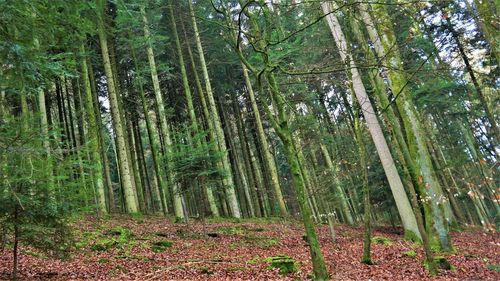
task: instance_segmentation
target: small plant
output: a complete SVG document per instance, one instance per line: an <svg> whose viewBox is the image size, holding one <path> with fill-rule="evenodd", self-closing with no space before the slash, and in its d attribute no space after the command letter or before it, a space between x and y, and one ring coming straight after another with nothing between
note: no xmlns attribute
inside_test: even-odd
<svg viewBox="0 0 500 281"><path fill-rule="evenodd" d="M381 236L374 236L372 239L372 243L377 244L390 246L392 245L392 241L389 238Z"/></svg>
<svg viewBox="0 0 500 281"><path fill-rule="evenodd" d="M102 258L98 260L98 263L102 264L106 264L110 262L110 260L105 258Z"/></svg>
<svg viewBox="0 0 500 281"><path fill-rule="evenodd" d="M496 264L489 264L491 265L487 265L487 268L494 271L498 273L500 273L500 265Z"/></svg>
<svg viewBox="0 0 500 281"><path fill-rule="evenodd" d="M209 270L209 268L205 266L201 267L200 273L201 272L203 274L213 275L214 273L213 271Z"/></svg>
<svg viewBox="0 0 500 281"><path fill-rule="evenodd" d="M256 258L253 258L247 261L248 264L257 264L259 262L259 258L258 257L254 257Z"/></svg>
<svg viewBox="0 0 500 281"><path fill-rule="evenodd" d="M279 274L284 275L297 272L298 270L297 266L297 262L291 257L284 255L278 255L280 256L275 256L266 258L264 262L270 263L270 267L273 268L278 268L279 270Z"/></svg>
<svg viewBox="0 0 500 281"><path fill-rule="evenodd" d="M170 248L173 244L174 242L166 240L162 240L164 241L158 241L153 243L152 248L151 246L152 251L156 253L163 252L168 248Z"/></svg>
<svg viewBox="0 0 500 281"><path fill-rule="evenodd" d="M417 256L417 253L413 250L408 250L410 251L405 251L403 254L406 256L413 258Z"/></svg>
<svg viewBox="0 0 500 281"><path fill-rule="evenodd" d="M234 235L240 235L244 234L244 230L242 228L238 227L220 227L218 230L218 232L225 234Z"/></svg>
<svg viewBox="0 0 500 281"><path fill-rule="evenodd" d="M112 239L103 239L105 240L101 240L91 246L91 250L94 251L105 251L109 249L118 244L118 243L116 240Z"/></svg>

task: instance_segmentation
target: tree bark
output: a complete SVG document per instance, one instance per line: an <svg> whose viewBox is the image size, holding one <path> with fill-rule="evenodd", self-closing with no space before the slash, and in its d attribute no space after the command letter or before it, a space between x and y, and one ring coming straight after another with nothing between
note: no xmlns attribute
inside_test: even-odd
<svg viewBox="0 0 500 281"><path fill-rule="evenodd" d="M136 199L133 187L132 178L125 139L125 134L123 126L122 117L119 110L119 105L118 94L116 90L108 49L107 38L104 22L105 10L105 0L98 0L98 16L99 24L98 29L99 41L101 46L101 50L106 78L113 124L115 130L117 153L120 157L121 165L119 166L121 181L125 196L126 211L130 213L136 213L139 211L136 203Z"/></svg>
<svg viewBox="0 0 500 281"><path fill-rule="evenodd" d="M379 156L387 178L399 212L405 231L411 231L414 235L419 236L419 232L415 216L411 207L398 172L396 168L391 154L374 111L363 84L355 63L347 49L347 43L339 23L335 15L329 14L326 19L330 28L341 56L345 63L350 66L350 73L353 86L354 92L359 104ZM323 1L322 6L324 14L331 13L331 4Z"/></svg>

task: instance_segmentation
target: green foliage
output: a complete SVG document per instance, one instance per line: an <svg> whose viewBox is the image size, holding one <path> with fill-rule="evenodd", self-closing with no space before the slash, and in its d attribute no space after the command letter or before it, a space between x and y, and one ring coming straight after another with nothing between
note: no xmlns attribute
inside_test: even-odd
<svg viewBox="0 0 500 281"><path fill-rule="evenodd" d="M409 251L405 251L403 254L406 256L413 258L417 256L417 253L413 250L407 250Z"/></svg>
<svg viewBox="0 0 500 281"><path fill-rule="evenodd" d="M290 273L294 273L298 271L297 264L297 262L292 258L288 256L284 255L278 255L280 256L275 256L269 257L264 260L265 262L270 263L270 267L279 269L279 274L285 275Z"/></svg>
<svg viewBox="0 0 500 281"><path fill-rule="evenodd" d="M118 242L122 244L127 243L128 243L133 236L133 234L129 229L121 227L115 227L109 231L109 234L116 236L120 236L118 238Z"/></svg>
<svg viewBox="0 0 500 281"><path fill-rule="evenodd" d="M171 247L174 243L174 242L166 240L161 240L163 241L158 241L153 243L151 248L153 252L157 253L164 252L166 249Z"/></svg>
<svg viewBox="0 0 500 281"><path fill-rule="evenodd" d="M418 238L418 237L413 231L409 230L405 230L404 237L405 240L418 243L421 243L421 239Z"/></svg>
<svg viewBox="0 0 500 281"><path fill-rule="evenodd" d="M217 164L224 156L224 152L219 152L216 148L217 143L212 141L207 141L207 133L200 130L196 133L193 127L185 127L178 130L174 137L178 140L174 146L173 150L171 170L176 177L175 180L180 183L185 183L181 186L191 186L188 184L197 181L203 184L203 188L207 185L213 186L223 178L227 176L227 171L218 168ZM182 190L184 193L188 190Z"/></svg>
<svg viewBox="0 0 500 281"><path fill-rule="evenodd" d="M377 244L383 245L390 246L392 245L392 241L389 238L381 236L376 236L372 237L372 243Z"/></svg>
<svg viewBox="0 0 500 281"><path fill-rule="evenodd" d="M65 181L73 170L65 170L53 169L51 164L54 160L51 156L46 154L41 145L43 138L36 128L30 128L27 124L33 120L28 116L17 117L9 116L0 120L0 176L2 180L0 187L0 224L7 235L20 242L21 246L28 245L50 256L58 258L68 258L73 244L73 236L68 225L71 210L81 198L81 194L75 194L71 189L75 187L71 184L55 186L57 181ZM60 167L67 167L69 159L60 163ZM60 200L63 195L66 200Z"/></svg>
<svg viewBox="0 0 500 281"><path fill-rule="evenodd" d="M223 234L236 235L240 235L244 234L244 230L242 228L238 227L219 227L217 231Z"/></svg>
<svg viewBox="0 0 500 281"><path fill-rule="evenodd" d="M487 265L487 268L494 271L498 273L500 273L500 265L496 264L491 264Z"/></svg>
<svg viewBox="0 0 500 281"><path fill-rule="evenodd" d="M434 260L436 264L440 269L447 270L451 270L452 268L452 266L446 258L442 256L436 256L435 255Z"/></svg>
<svg viewBox="0 0 500 281"><path fill-rule="evenodd" d="M90 249L93 251L105 251L112 248L114 246L118 244L118 243L119 242L114 239L104 239L97 241L95 244L91 245Z"/></svg>

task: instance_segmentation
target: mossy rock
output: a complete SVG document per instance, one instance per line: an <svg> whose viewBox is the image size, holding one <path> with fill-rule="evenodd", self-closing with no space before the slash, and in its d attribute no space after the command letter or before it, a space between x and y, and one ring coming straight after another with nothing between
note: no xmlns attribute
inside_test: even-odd
<svg viewBox="0 0 500 281"><path fill-rule="evenodd" d="M297 262L291 257L284 255L278 255L280 256L275 256L269 257L264 260L265 262L270 263L270 267L273 268L278 268L279 270L279 274L284 275L297 272L298 270L297 266Z"/></svg>
<svg viewBox="0 0 500 281"><path fill-rule="evenodd" d="M158 241L153 243L151 248L153 252L158 253L160 252L164 252L166 249L171 247L174 243L174 242L166 240L162 240L164 241Z"/></svg>
<svg viewBox="0 0 500 281"><path fill-rule="evenodd" d="M390 246L392 245L392 241L389 238L381 236L375 236L373 237L372 238L372 243L377 244Z"/></svg>
<svg viewBox="0 0 500 281"><path fill-rule="evenodd" d="M418 255L417 254L414 250L408 250L410 251L405 251L403 254L406 256L413 258L414 258Z"/></svg>
<svg viewBox="0 0 500 281"><path fill-rule="evenodd" d="M452 266L446 258L442 256L435 256L434 259L436 266L441 269L446 270L451 270L452 268Z"/></svg>

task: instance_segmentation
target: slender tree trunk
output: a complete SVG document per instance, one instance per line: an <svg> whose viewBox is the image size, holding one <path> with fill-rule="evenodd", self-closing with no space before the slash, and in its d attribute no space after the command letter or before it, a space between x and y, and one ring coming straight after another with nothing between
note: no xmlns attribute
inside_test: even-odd
<svg viewBox="0 0 500 281"><path fill-rule="evenodd" d="M213 126L217 135L219 151L226 153L222 159L222 167L227 171L229 175L226 179L225 187L233 216L238 218L241 217L241 212L239 208L237 199L236 197L234 184L231 172L231 168L229 158L227 151L226 142L222 128L221 121L219 116L214 98L207 67L205 60L204 53L198 29L195 14L190 0L188 3L197 48L206 89L211 118L211 119L206 122L213 122Z"/></svg>
<svg viewBox="0 0 500 281"><path fill-rule="evenodd" d="M269 171L270 181L275 196L279 207L281 216L285 217L289 215L288 214L279 181L279 177L274 158L270 152L269 147L263 126L262 121L253 89L248 72L246 66L242 64L243 73L247 90L251 105L254 118L255 125L257 130L257 136L259 141L263 148L261 152L263 153L263 158L268 171Z"/></svg>
<svg viewBox="0 0 500 281"><path fill-rule="evenodd" d="M477 11L479 17L478 20L478 24L483 34L488 41L490 45L491 51L494 55L498 62L500 58L500 41L498 17L497 13L499 8L498 3L494 0L493 1L487 0L473 0L474 5ZM468 4L468 2L465 3Z"/></svg>
<svg viewBox="0 0 500 281"><path fill-rule="evenodd" d="M163 100L158 77L154 53L151 41L151 35L148 26L148 22L143 5L141 7L141 12L144 26L143 27L144 33L147 40L147 50L148 58L155 96L157 110L159 118L160 130L163 139L166 145L165 146L166 161L168 165L171 165L171 159L172 151L171 146L172 142L168 125L165 107ZM182 196L173 181L174 175L170 170L167 174L167 185L171 188L172 192L175 216L184 220L184 214L182 210ZM167 192L167 187L161 185L161 188ZM162 176L157 173L158 178Z"/></svg>
<svg viewBox="0 0 500 281"><path fill-rule="evenodd" d="M354 92L362 111L372 138L381 161L399 212L405 231L410 231L419 238L419 231L415 217L394 162L378 121L374 110L369 99L356 66L347 49L347 43L339 23L335 15L329 14L326 19L330 28L338 49L342 58L350 67L351 76ZM322 6L324 14L331 13L331 7L329 3L323 1Z"/></svg>
<svg viewBox="0 0 500 281"><path fill-rule="evenodd" d="M117 153L120 157L121 165L119 167L122 185L125 195L126 211L130 213L135 213L139 211L137 205L132 181L133 181L128 157L125 139L125 134L123 126L122 117L119 110L119 106L118 93L116 92L115 83L111 66L110 57L108 52L107 37L104 23L105 9L105 0L98 0L98 17L99 21L98 32L105 73L107 80L107 85L110 103L111 112L116 138Z"/></svg>
<svg viewBox="0 0 500 281"><path fill-rule="evenodd" d="M97 125L97 121L95 116L94 101L92 93L87 64L85 57L86 54L83 42L80 46L81 59L80 61L82 81L83 83L85 94L85 100L84 105L86 112L86 118L89 126L87 139L89 143L89 148L93 165L92 172L92 176L94 179L95 187L97 195L99 211L104 214L107 213L104 187L103 180L103 167L100 155L99 154L99 147L98 130L101 128ZM108 203L112 205L112 202Z"/></svg>
<svg viewBox="0 0 500 281"><path fill-rule="evenodd" d="M181 46L176 24L174 12L171 0L168 1L168 6L171 23L174 35L174 39L178 56L180 69L181 70L182 80L183 87L186 98L188 113L191 123L192 129L194 133L198 133L198 124L193 104L192 94L190 89L186 70ZM215 197L213 191L211 187L206 187L208 200L212 214L214 217L220 216L215 202ZM232 211L235 217L239 217L239 209L234 208ZM237 206L236 196L235 198L234 189L232 189L233 191L234 198L230 198L235 200ZM194 145L201 146L201 142Z"/></svg>
<svg viewBox="0 0 500 281"><path fill-rule="evenodd" d="M429 187L419 190L422 196L430 196L430 204L432 207L432 221L426 218L427 230L430 231L433 227L437 232L441 248L446 251L450 251L452 246L447 227L448 223L444 219L444 217L452 218L451 208L448 202L442 202L444 195L436 176L425 140L426 136L423 131L416 109L411 99L410 94L405 87L407 79L402 72L392 70L399 68L402 64L398 49L393 47L396 43L395 38L387 12L383 5L372 5L376 15L380 20L384 21L384 25L390 24L383 32L377 32L374 28L373 21L367 11L367 7L362 8L363 18L367 26L369 35L375 47L378 56L386 61L391 67L387 72L389 80L389 84L393 92L397 94L396 102L403 124L410 153L413 160L417 165L418 172L417 176L420 184Z"/></svg>
<svg viewBox="0 0 500 281"><path fill-rule="evenodd" d="M338 178L339 172L339 167L336 165L334 165L331 159L330 154L326 146L322 143L320 143L320 149L328 168L333 174L335 178L334 187L340 199L340 206L348 224L353 226L354 221L350 210L347 201L345 193L341 186Z"/></svg>

